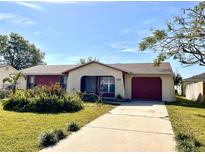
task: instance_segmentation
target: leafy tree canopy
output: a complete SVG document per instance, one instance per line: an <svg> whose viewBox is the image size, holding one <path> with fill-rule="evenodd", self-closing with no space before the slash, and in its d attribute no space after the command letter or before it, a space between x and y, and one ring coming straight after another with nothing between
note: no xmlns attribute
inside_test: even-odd
<svg viewBox="0 0 205 154"><path fill-rule="evenodd" d="M151 49L158 53L158 57L155 59L154 63L157 65L169 58L172 57L177 60L183 64L188 65L198 64L204 66L205 66L205 2L200 2L196 7L190 8L182 9L182 14L179 16L175 16L172 21L168 22L165 29L156 29L152 30L152 35L145 37L139 45L139 50L143 51L147 49Z"/></svg>
<svg viewBox="0 0 205 154"><path fill-rule="evenodd" d="M182 76L178 73L174 73L173 77L174 83L174 85L178 85L182 80Z"/></svg>
<svg viewBox="0 0 205 154"><path fill-rule="evenodd" d="M8 35L0 35L0 57L2 57L7 64L9 64L18 70L26 68L40 64L44 63L43 62L44 57L44 53L39 50L34 44L31 44L21 36L15 33L11 33L8 37Z"/></svg>
<svg viewBox="0 0 205 154"><path fill-rule="evenodd" d="M88 57L87 59L85 58L81 58L80 60L80 64L84 64L88 63L92 61L98 61L100 60L95 57Z"/></svg>

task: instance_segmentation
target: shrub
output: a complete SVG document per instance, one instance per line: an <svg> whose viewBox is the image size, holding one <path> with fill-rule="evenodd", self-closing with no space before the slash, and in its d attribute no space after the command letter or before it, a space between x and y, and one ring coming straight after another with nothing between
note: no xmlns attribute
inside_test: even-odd
<svg viewBox="0 0 205 154"><path fill-rule="evenodd" d="M79 130L80 129L77 123L75 122L70 122L72 123L68 123L68 131L74 132Z"/></svg>
<svg viewBox="0 0 205 154"><path fill-rule="evenodd" d="M35 97L29 105L29 110L34 112L47 113L63 112L63 110L58 106L60 106L59 102L61 98L59 98L55 95L51 96L44 95L42 94L41 96L37 97Z"/></svg>
<svg viewBox="0 0 205 154"><path fill-rule="evenodd" d="M179 151L188 152L198 152L199 150L199 146L196 146L194 142L191 140L183 140L185 141L181 141L181 142L178 146L178 148L181 150Z"/></svg>
<svg viewBox="0 0 205 154"><path fill-rule="evenodd" d="M57 140L56 136L54 132L44 132L46 133L41 134L39 138L39 141L38 142L40 147L46 147L56 144L58 142L58 138Z"/></svg>
<svg viewBox="0 0 205 154"><path fill-rule="evenodd" d="M11 98L3 102L3 109L5 110L20 111L25 111L27 107L28 103L29 105L29 100L25 97L26 96L20 93L21 92L16 92Z"/></svg>
<svg viewBox="0 0 205 154"><path fill-rule="evenodd" d="M97 95L96 94L92 94L91 92L91 94L87 93L79 93L79 95L82 100L82 101L87 102L97 102L99 99Z"/></svg>
<svg viewBox="0 0 205 154"><path fill-rule="evenodd" d="M12 92L9 90L0 90L0 99L2 99L6 98L10 96Z"/></svg>
<svg viewBox="0 0 205 154"><path fill-rule="evenodd" d="M187 140L189 137L189 136L183 133L178 133L176 136L176 140L183 141L183 140Z"/></svg>
<svg viewBox="0 0 205 154"><path fill-rule="evenodd" d="M45 92L44 86L41 90L40 88L41 93L37 93L33 91L17 91L10 99L6 100L3 104L3 109L7 110L11 110L21 112L31 112L46 113L50 113L69 112L75 112L80 110L83 109L82 101L79 96L75 95L65 95L67 94L62 95L58 92L54 93L51 95L52 92Z"/></svg>
<svg viewBox="0 0 205 154"><path fill-rule="evenodd" d="M201 145L201 143L196 140L193 136L187 135L182 133L178 133L176 136L176 140L178 141L178 147L179 151L188 152L195 152L199 151L199 149Z"/></svg>
<svg viewBox="0 0 205 154"><path fill-rule="evenodd" d="M36 95L40 95L40 94L44 93L49 96L55 95L60 97L63 96L64 96L65 92L65 90L61 87L59 83L54 83L56 84L52 84L51 86L37 86L33 89L33 93Z"/></svg>
<svg viewBox="0 0 205 154"><path fill-rule="evenodd" d="M75 95L66 95L68 96L64 97L63 101L65 102L65 105L62 107L69 111L75 112L80 110L83 109L82 103L83 103L79 96Z"/></svg>
<svg viewBox="0 0 205 154"><path fill-rule="evenodd" d="M47 147L55 144L59 141L65 138L66 136L62 130L57 130L57 129L55 130L46 132L40 135L38 143L40 147Z"/></svg>
<svg viewBox="0 0 205 154"><path fill-rule="evenodd" d="M66 136L62 130L56 130L58 129L54 130L53 134L54 133L55 134L58 141L64 139Z"/></svg>

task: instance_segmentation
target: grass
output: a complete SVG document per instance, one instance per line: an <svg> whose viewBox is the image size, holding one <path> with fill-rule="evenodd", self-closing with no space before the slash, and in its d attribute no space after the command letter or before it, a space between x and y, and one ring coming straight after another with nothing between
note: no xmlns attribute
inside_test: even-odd
<svg viewBox="0 0 205 154"><path fill-rule="evenodd" d="M178 145L182 144L186 146L188 146L187 147L179 146L178 147L178 151L185 151L185 149L191 144L187 143L191 141L202 143L199 147L191 149L191 150L196 151L205 151L205 104L202 104L195 102L187 100L183 97L177 96L177 101L175 102L170 103L166 103L167 108L174 131L176 136L179 134L183 134L189 137L189 139L185 141L183 140L178 140ZM183 143L186 142L186 144Z"/></svg>
<svg viewBox="0 0 205 154"><path fill-rule="evenodd" d="M110 105L106 104L105 105L92 103L86 103L84 109L78 112L74 113L47 114L25 113L21 113L8 111L4 111L0 102L0 152L22 152L27 151L32 152L42 150L38 146L38 136L42 133L48 130L61 129L65 132L67 132L66 129L67 129L66 124L75 120L79 125L81 127L112 109L114 108L114 105Z"/></svg>

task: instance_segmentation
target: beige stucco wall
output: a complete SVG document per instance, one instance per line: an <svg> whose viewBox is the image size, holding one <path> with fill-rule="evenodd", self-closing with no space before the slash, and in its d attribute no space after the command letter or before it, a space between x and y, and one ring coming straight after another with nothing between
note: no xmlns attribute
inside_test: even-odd
<svg viewBox="0 0 205 154"><path fill-rule="evenodd" d="M175 85L175 89L177 93L177 94L181 96L182 94L182 87L183 89L182 84L177 84L179 85Z"/></svg>
<svg viewBox="0 0 205 154"><path fill-rule="evenodd" d="M199 95L203 95L203 82L196 82L198 83L194 83L186 84L185 89L185 97L190 100L197 101L199 97Z"/></svg>
<svg viewBox="0 0 205 154"><path fill-rule="evenodd" d="M67 91L70 92L78 92L80 91L80 87L81 79L83 76L113 76L115 79L115 95L121 94L120 95L123 97L125 97L124 85L123 80L123 76L122 72L115 69L104 66L97 63L92 63L82 67L81 67L77 69L70 71L68 76L67 87Z"/></svg>
<svg viewBox="0 0 205 154"><path fill-rule="evenodd" d="M160 77L162 81L162 100L165 101L174 101L176 100L174 88L174 83L172 75L134 75L126 74L125 77L125 94L126 98L131 99L132 91L132 85L131 87L132 82L132 78L135 77Z"/></svg>
<svg viewBox="0 0 205 154"><path fill-rule="evenodd" d="M3 87L3 81L2 80L7 77L9 77L10 74L13 74L17 72L17 70L11 66L10 65L6 65L8 66L0 67L0 89L4 88ZM6 82L5 85L7 84L7 85L10 83Z"/></svg>
<svg viewBox="0 0 205 154"><path fill-rule="evenodd" d="M27 87L27 81L25 76L23 75L19 78L17 86L19 90L20 89L26 89Z"/></svg>

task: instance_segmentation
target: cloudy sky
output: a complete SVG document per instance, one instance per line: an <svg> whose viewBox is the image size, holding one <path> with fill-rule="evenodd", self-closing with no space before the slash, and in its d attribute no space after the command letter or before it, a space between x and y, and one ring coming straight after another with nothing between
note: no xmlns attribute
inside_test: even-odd
<svg viewBox="0 0 205 154"><path fill-rule="evenodd" d="M80 58L85 58L89 56L97 57L101 62L108 63L131 63L152 62L156 55L153 51L138 52L138 44L145 36L149 35L151 28L163 28L167 20L171 20L172 16L180 14L180 8L192 7L199 3L195 2L0 2L0 34L8 34L11 32L15 32L21 34L32 43L33 43L46 54L45 61L49 64L69 64L78 63ZM183 66L177 62L170 59L169 61L172 65L173 70L178 72L184 76L182 77L187 77L205 72L205 67L196 66L186 67Z"/></svg>

